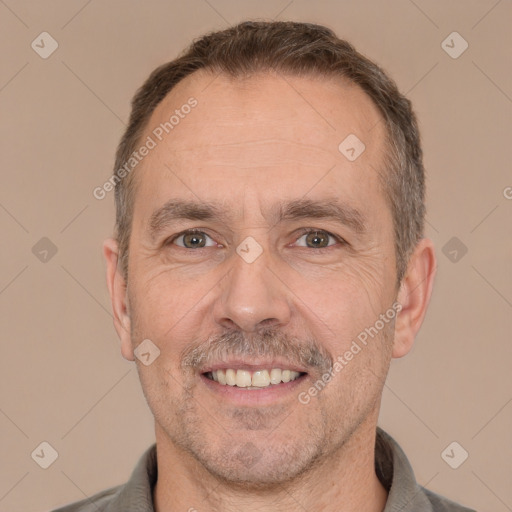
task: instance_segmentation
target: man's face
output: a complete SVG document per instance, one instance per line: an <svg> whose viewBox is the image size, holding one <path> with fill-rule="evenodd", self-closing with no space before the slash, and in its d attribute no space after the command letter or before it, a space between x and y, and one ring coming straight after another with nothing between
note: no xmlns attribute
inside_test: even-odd
<svg viewBox="0 0 512 512"><path fill-rule="evenodd" d="M222 478L250 483L281 482L299 475L342 447L353 433L376 423L382 389L391 356L394 322L390 320L349 359L344 356L362 331L373 326L397 298L392 218L377 176L385 155L384 124L371 100L359 89L333 80L259 75L243 81L197 73L180 82L156 109L141 140L150 135L158 144L136 169L136 192L130 248L127 292L131 339L122 339L124 356L133 357L132 350L148 338L161 352L149 366L137 363L143 390L156 421L157 442L171 445L189 468L202 467ZM198 103L160 142L151 132L194 96ZM357 159L351 162L337 147L350 134L356 135L367 147ZM277 369L299 371L298 379L265 387L267 375L287 379L289 374L270 370ZM250 388L223 384L210 378L217 369L240 384L249 384ZM317 384L339 356L344 361L325 387ZM338 206L337 215L325 216L327 206ZM190 216L193 205L203 211ZM319 393L307 391L316 383ZM171 201L174 207L159 211Z"/></svg>

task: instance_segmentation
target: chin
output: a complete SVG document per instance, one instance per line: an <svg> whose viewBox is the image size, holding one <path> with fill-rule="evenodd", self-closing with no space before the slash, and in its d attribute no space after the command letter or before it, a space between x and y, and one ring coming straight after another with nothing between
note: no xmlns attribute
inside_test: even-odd
<svg viewBox="0 0 512 512"><path fill-rule="evenodd" d="M231 442L230 448L216 453L202 451L194 454L196 458L207 471L213 476L229 485L246 489L261 490L279 486L295 479L313 468L317 459L321 457L321 450L311 445L296 445L270 444L266 439L260 443L246 442L236 446Z"/></svg>

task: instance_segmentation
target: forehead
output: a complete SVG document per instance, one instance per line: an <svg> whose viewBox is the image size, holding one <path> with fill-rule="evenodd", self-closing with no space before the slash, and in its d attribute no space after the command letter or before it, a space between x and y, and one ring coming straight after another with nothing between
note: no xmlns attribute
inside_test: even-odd
<svg viewBox="0 0 512 512"><path fill-rule="evenodd" d="M199 141L212 144L234 144L253 141L255 136L262 140L272 138L276 139L286 136L298 144L307 144L330 151L339 156L338 145L342 137L352 130L368 145L374 144L384 135L380 112L363 90L341 78L324 78L312 76L301 77L267 72L262 72L243 78L235 78L222 74L214 74L201 70L190 75L175 86L155 109L147 126L148 133L161 123L168 122L171 114L185 105L190 97L194 97L198 104L187 117L187 122L175 127L164 142L173 142L169 149L184 150L191 141L191 135Z"/></svg>
<svg viewBox="0 0 512 512"><path fill-rule="evenodd" d="M144 203L151 195L153 207L164 202L178 189L189 194L197 190L196 198L236 202L238 192L250 185L250 192L259 196L261 200L272 202L272 197L301 197L308 193L310 198L338 190L354 201L370 196L381 196L377 173L383 161L385 148L385 129L378 109L361 89L340 79L312 77L300 77L262 72L246 78L235 78L198 71L177 84L157 107L151 116L141 140L151 137L157 145L144 159L136 172L137 189L136 208L146 210ZM346 139L358 152L364 147L363 153L353 162L339 148ZM183 107L195 103L193 108Z"/></svg>

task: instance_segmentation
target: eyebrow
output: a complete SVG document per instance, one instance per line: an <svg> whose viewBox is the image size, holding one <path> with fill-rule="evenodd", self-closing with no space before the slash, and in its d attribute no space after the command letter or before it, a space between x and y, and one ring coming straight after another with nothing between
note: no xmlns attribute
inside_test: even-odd
<svg viewBox="0 0 512 512"><path fill-rule="evenodd" d="M367 230L367 225L365 217L359 210L334 198L323 200L314 200L303 198L284 202L278 203L271 208L270 220L273 226L283 221L290 221L304 219L320 219L333 220L349 228L358 234L364 234ZM229 210L215 203L190 201L178 199L174 199L167 202L152 214L148 223L148 229L151 239L156 240L162 231L176 220L216 220L227 224L231 216Z"/></svg>

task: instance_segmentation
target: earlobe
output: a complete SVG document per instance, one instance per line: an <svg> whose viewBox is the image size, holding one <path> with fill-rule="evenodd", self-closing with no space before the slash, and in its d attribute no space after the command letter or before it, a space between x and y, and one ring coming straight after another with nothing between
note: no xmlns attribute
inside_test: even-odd
<svg viewBox="0 0 512 512"><path fill-rule="evenodd" d="M398 315L395 324L395 333L392 356L396 358L404 356L411 350L416 336L424 319L430 299L436 270L436 260L433 242L427 238L423 238L418 243L410 259L406 274L403 279L398 293L397 300L401 306L401 310Z"/></svg>
<svg viewBox="0 0 512 512"><path fill-rule="evenodd" d="M130 318L127 297L127 286L118 264L119 258L118 242L114 239L110 238L104 241L103 248L103 252L106 262L106 272L107 284L112 306L114 321L114 326L120 339L121 345L121 353L125 359L133 361L134 357L130 334Z"/></svg>

